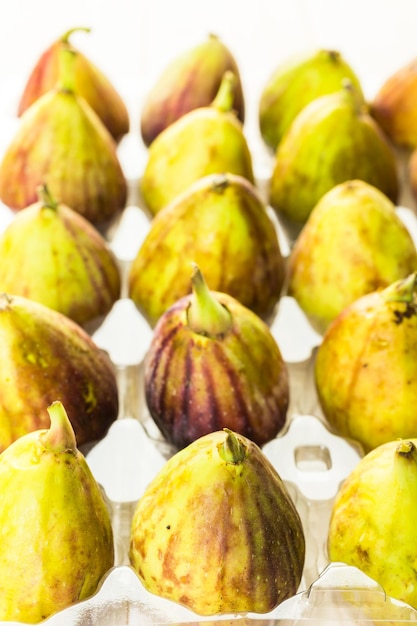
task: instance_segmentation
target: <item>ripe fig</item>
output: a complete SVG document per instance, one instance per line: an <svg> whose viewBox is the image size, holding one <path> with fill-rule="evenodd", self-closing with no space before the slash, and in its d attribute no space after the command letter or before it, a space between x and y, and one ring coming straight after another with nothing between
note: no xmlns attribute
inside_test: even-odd
<svg viewBox="0 0 417 626"><path fill-rule="evenodd" d="M73 46L70 40L73 34L82 31L89 33L91 29L84 27L76 27L69 30L47 47L36 62L25 85L18 104L18 115L21 116L27 108L40 97L49 91L55 88L59 78L61 49L65 48L76 52L74 72L74 85L76 93L85 99L104 124L116 142L120 141L123 136L128 133L130 125L129 117L126 105L114 86L98 67L77 48Z"/></svg>
<svg viewBox="0 0 417 626"><path fill-rule="evenodd" d="M230 294L265 320L271 317L281 294L285 273L285 267L275 227L255 187L243 177L226 174L218 175L212 174L196 181L153 218L148 232L131 266L129 276L129 295L152 327L169 307L191 290L189 269L184 262L185 258L195 262L201 269L211 289Z"/></svg>
<svg viewBox="0 0 417 626"><path fill-rule="evenodd" d="M48 426L46 408L56 400L61 401L66 408L80 446L101 439L118 415L118 391L115 371L107 354L99 349L88 334L77 324L64 315L44 305L20 296L1 294L0 299L0 360L2 364L0 379L0 450L4 449L23 434Z"/></svg>
<svg viewBox="0 0 417 626"><path fill-rule="evenodd" d="M396 211L395 205L378 189L361 180L352 180L337 185L323 196L314 208L295 243L290 254L287 267L288 284L287 289L288 295L294 297L316 331L322 334L345 307L364 294L387 286L397 280L406 277L417 268L417 250L411 235Z"/></svg>
<svg viewBox="0 0 417 626"><path fill-rule="evenodd" d="M0 569L0 620L30 623L40 622L52 614L94 594L103 576L114 564L114 550L111 520L103 495L76 443L74 432L62 403L56 401L48 407L51 427L26 434L10 445L0 456L0 491L2 495L2 506L0 512L0 535L2 543Z"/></svg>
<svg viewBox="0 0 417 626"><path fill-rule="evenodd" d="M417 439L407 439L389 441L370 452L362 459L343 483L336 497L332 511L328 534L328 554L331 561L339 561L357 567L382 586L387 595L417 608L417 555L416 544L417 510L415 496L417 489Z"/></svg>
<svg viewBox="0 0 417 626"><path fill-rule="evenodd" d="M229 428L262 445L274 438L284 425L289 402L289 383L287 369L278 346L267 325L254 313L226 294L209 291L201 271L195 266L192 276L193 293L183 297L162 315L155 329L144 363L145 398L150 414L167 440L178 448L182 448L201 436L222 428Z"/></svg>
<svg viewBox="0 0 417 626"><path fill-rule="evenodd" d="M45 185L38 190L39 201L19 212L0 235L0 258L7 258L7 263L0 264L0 291L23 296L41 303L63 313L91 332L97 328L120 296L121 284L121 274L116 258L103 237L86 219L66 205L56 202Z"/></svg>
<svg viewBox="0 0 417 626"><path fill-rule="evenodd" d="M314 371L317 393L322 411L329 424L342 436L358 441L367 452L386 442L396 439L417 436L417 416L414 408L417 401L417 362L415 356L417 348L417 274L413 273L405 279L396 282L384 289L364 295L349 306L337 317L327 331L317 352Z"/></svg>
<svg viewBox="0 0 417 626"><path fill-rule="evenodd" d="M27 109L20 119L20 125L6 149L0 164L0 200L13 211L17 211L37 201L37 188L45 183L54 197L82 215L96 226L105 229L118 216L125 206L127 195L127 184L117 154L115 142L101 121L85 100L77 95L74 85L73 61L76 54L63 47L61 51L62 69L57 87L42 96Z"/></svg>
<svg viewBox="0 0 417 626"><path fill-rule="evenodd" d="M301 520L284 483L258 446L248 439L227 429L205 435L171 457L147 489L137 504L131 528L130 561L146 588L157 595L184 605L197 613L205 616L245 612L266 613L297 592L301 580L305 555L305 540Z"/></svg>
<svg viewBox="0 0 417 626"><path fill-rule="evenodd" d="M306 221L313 208L323 195L335 186L348 180L358 179L368 183L379 189L393 202L397 201L399 190L399 184L396 160L394 153L384 134L370 114L363 102L362 95L357 93L351 82L346 80L339 91L321 96L308 104L296 117L277 148L271 180L270 195L270 203L282 219L302 226Z"/></svg>
<svg viewBox="0 0 417 626"><path fill-rule="evenodd" d="M242 84L237 63L230 50L219 37L214 34L210 34L204 41L184 51L176 57L168 64L147 93L142 108L140 118L141 135L145 145L149 146L152 142L165 128L184 115L197 108L208 106L214 99L219 89L224 74L228 71L232 71L236 78L233 90L234 108L239 119L244 123L245 105Z"/></svg>
<svg viewBox="0 0 417 626"><path fill-rule="evenodd" d="M158 135L149 148L147 161L140 182L140 192L147 208L152 215L156 214L192 183L206 175L225 172L243 176L253 183L254 179L251 154L241 124L234 110L234 87L237 77L229 71L224 75L217 94L213 101L209 105L192 110L170 125Z"/></svg>
<svg viewBox="0 0 417 626"><path fill-rule="evenodd" d="M262 90L259 102L258 118L261 135L266 145L275 150L292 122L301 110L315 98L340 90L343 79L347 78L351 81L358 93L363 98L362 88L359 79L353 69L340 52L336 50L324 49L315 49L289 58L278 65L266 83Z"/></svg>

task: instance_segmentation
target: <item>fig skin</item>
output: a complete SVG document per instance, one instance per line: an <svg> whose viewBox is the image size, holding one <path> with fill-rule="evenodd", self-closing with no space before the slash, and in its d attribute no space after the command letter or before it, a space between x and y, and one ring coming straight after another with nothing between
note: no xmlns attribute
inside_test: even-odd
<svg viewBox="0 0 417 626"><path fill-rule="evenodd" d="M2 496L2 506L0 512L0 535L2 543L2 555L0 569L0 620L38 623L52 614L88 597L96 592L101 579L114 564L114 550L111 520L103 495L75 441L74 433L61 403L55 402L49 408L50 428L29 433L13 443L0 456L0 489Z"/></svg>
<svg viewBox="0 0 417 626"><path fill-rule="evenodd" d="M2 365L0 383L0 450L3 450L15 440L26 433L50 426L46 408L56 400L60 400L65 406L75 432L78 445L94 442L102 438L118 415L118 391L115 371L107 354L100 349L80 326L64 315L44 305L20 296L1 294L0 299L0 357Z"/></svg>
<svg viewBox="0 0 417 626"><path fill-rule="evenodd" d="M160 133L168 126L184 115L195 109L207 106L213 101L219 89L224 74L231 70L237 79L233 88L234 100L234 109L239 120L243 123L245 115L245 104L242 84L237 63L230 50L217 35L210 33L206 40L191 48L184 51L168 64L147 93L141 110L140 121L141 135L145 145L149 146Z"/></svg>
<svg viewBox="0 0 417 626"><path fill-rule="evenodd" d="M137 505L131 526L130 562L150 592L179 603L203 616L251 612L266 613L297 592L301 579L305 555L305 541L301 520L282 480L256 444L236 433L217 431L199 439L171 457L147 489ZM231 437L235 440L231 446L228 441Z"/></svg>
<svg viewBox="0 0 417 626"><path fill-rule="evenodd" d="M100 69L84 54L69 41L73 34L82 31L89 33L91 29L83 27L76 27L69 30L47 47L36 62L23 89L18 106L18 117L22 116L25 110L44 94L55 88L59 79L60 67L60 57L62 48L68 49L76 53L74 72L74 80L75 90L78 95L85 99L98 116L117 143L129 132L130 124L128 112L125 103L113 85Z"/></svg>
<svg viewBox="0 0 417 626"><path fill-rule="evenodd" d="M154 327L161 315L180 298L191 291L190 272L183 260L189 259L199 266L211 289L230 294L266 321L270 319L281 296L285 275L285 264L280 248L276 230L255 187L242 177L226 174L207 176L197 181L167 207L152 219L148 233L131 265L128 281L129 295L150 325Z"/></svg>
<svg viewBox="0 0 417 626"><path fill-rule="evenodd" d="M417 439L405 439L398 441L390 441L377 447L362 459L343 483L334 501L328 533L328 554L331 561L339 561L357 567L381 585L387 595L412 606L417 610L417 555L415 537L417 525L417 508L415 504L415 496L417 489Z"/></svg>
<svg viewBox="0 0 417 626"><path fill-rule="evenodd" d="M203 435L227 427L249 438L260 446L274 438L284 426L289 402L289 382L287 369L278 346L267 325L256 315L233 298L223 293L211 292L211 297L224 306L230 317L230 325L221 333L209 332L210 325L206 324L196 333L188 317L194 304L193 294L183 297L162 315L154 330L152 340L144 361L144 380L146 401L150 414L167 440L177 448L182 448Z"/></svg>
<svg viewBox="0 0 417 626"><path fill-rule="evenodd" d="M367 452L391 440L417 436L417 419L414 407L417 401L417 302L415 290L416 275L412 274L402 281L397 282L383 290L376 291L361 297L345 309L333 322L324 336L316 355L314 373L317 392L322 411L329 424L341 436L356 440Z"/></svg>

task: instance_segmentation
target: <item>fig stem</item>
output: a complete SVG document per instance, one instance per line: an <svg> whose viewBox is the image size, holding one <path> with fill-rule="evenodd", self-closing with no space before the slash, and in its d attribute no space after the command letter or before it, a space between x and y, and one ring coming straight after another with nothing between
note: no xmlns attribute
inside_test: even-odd
<svg viewBox="0 0 417 626"><path fill-rule="evenodd" d="M230 313L227 308L220 303L209 290L203 275L197 265L193 263L193 271L191 280L192 286L192 299L187 311L187 319L190 329L199 334L207 336L215 336L224 335L232 325L232 318Z"/></svg>
<svg viewBox="0 0 417 626"><path fill-rule="evenodd" d="M58 204L54 198L51 194L46 184L43 184L37 187L37 194L39 199L42 203L44 208L48 208L53 210L57 210Z"/></svg>
<svg viewBox="0 0 417 626"><path fill-rule="evenodd" d="M65 452L75 452L77 449L76 438L73 428L63 404L59 401L54 401L47 409L51 422L50 429L43 433L42 442L45 447L51 451L56 453Z"/></svg>
<svg viewBox="0 0 417 626"><path fill-rule="evenodd" d="M342 79L342 89L347 97L350 101L356 114L359 115L363 113L365 109L364 102L362 96L351 80L352 79L346 77Z"/></svg>
<svg viewBox="0 0 417 626"><path fill-rule="evenodd" d="M407 457L409 456L414 452L415 448L415 447L414 443L408 440L401 440L396 450L399 455Z"/></svg>
<svg viewBox="0 0 417 626"><path fill-rule="evenodd" d="M230 69L224 73L218 91L211 105L219 111L227 113L233 111L234 99L234 89L236 82L236 76Z"/></svg>
<svg viewBox="0 0 417 626"><path fill-rule="evenodd" d="M237 464L241 463L244 459L246 455L246 447L243 442L239 440L235 433L229 429L225 428L224 430L227 434L225 439L222 444L219 448L219 453L221 457L226 463Z"/></svg>
<svg viewBox="0 0 417 626"><path fill-rule="evenodd" d="M405 278L395 282L387 287L382 292L382 296L386 302L399 302L410 303L413 301L417 282L417 272L414 272Z"/></svg>
<svg viewBox="0 0 417 626"><path fill-rule="evenodd" d="M75 78L74 63L77 52L69 47L63 46L59 52L59 64L58 87L59 90L69 93L74 93Z"/></svg>
<svg viewBox="0 0 417 626"><path fill-rule="evenodd" d="M89 33L91 32L91 28L87 27L74 27L69 29L61 36L59 41L65 44L69 44L69 40L72 34L75 32L83 31L84 32Z"/></svg>

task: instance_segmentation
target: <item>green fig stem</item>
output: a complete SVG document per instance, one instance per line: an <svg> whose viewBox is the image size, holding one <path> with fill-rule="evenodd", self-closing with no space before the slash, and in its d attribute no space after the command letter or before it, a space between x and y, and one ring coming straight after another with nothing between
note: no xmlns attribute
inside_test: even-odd
<svg viewBox="0 0 417 626"><path fill-rule="evenodd" d="M246 456L246 447L242 441L238 438L234 432L227 428L222 429L227 433L226 437L223 442L219 447L219 455L226 463L230 463L235 465L242 463Z"/></svg>
<svg viewBox="0 0 417 626"><path fill-rule="evenodd" d="M202 273L197 265L193 263L193 272L191 280L192 286L192 299L187 311L187 319L189 327L195 332L207 336L217 336L224 335L232 325L232 317L228 309L217 300L208 288Z"/></svg>
<svg viewBox="0 0 417 626"><path fill-rule="evenodd" d="M395 282L384 289L381 294L385 302L402 302L410 304L414 299L417 282L417 272L414 272L404 279Z"/></svg>
<svg viewBox="0 0 417 626"><path fill-rule="evenodd" d="M63 404L59 401L54 401L47 409L50 417L51 423L50 429L43 433L42 440L43 445L52 452L56 453L67 452L76 452L77 447L75 434L73 428Z"/></svg>
<svg viewBox="0 0 417 626"><path fill-rule="evenodd" d="M74 93L75 81L75 71L74 64L77 53L76 51L68 47L64 46L59 50L59 66L58 89L67 93Z"/></svg>
<svg viewBox="0 0 417 626"><path fill-rule="evenodd" d="M54 210L57 210L58 204L54 198L51 194L47 185L43 184L37 187L37 194L38 198L42 203L43 207Z"/></svg>
<svg viewBox="0 0 417 626"><path fill-rule="evenodd" d="M87 27L74 27L69 29L60 37L59 41L63 43L64 44L69 44L69 40L73 33L82 31L83 32L89 33L91 32L91 28Z"/></svg>
<svg viewBox="0 0 417 626"><path fill-rule="evenodd" d="M216 96L210 105L215 108L221 112L230 112L233 110L234 102L234 89L236 82L236 76L232 71L228 70L224 74L222 79Z"/></svg>
<svg viewBox="0 0 417 626"><path fill-rule="evenodd" d="M412 441L406 440L401 440L399 444L396 449L396 452L400 455L404 457L409 457L413 454L416 449L414 444Z"/></svg>
<svg viewBox="0 0 417 626"><path fill-rule="evenodd" d="M353 83L350 78L346 77L342 79L342 89L349 100L352 104L354 110L357 115L360 115L366 111L366 105L363 99L362 95L358 90Z"/></svg>

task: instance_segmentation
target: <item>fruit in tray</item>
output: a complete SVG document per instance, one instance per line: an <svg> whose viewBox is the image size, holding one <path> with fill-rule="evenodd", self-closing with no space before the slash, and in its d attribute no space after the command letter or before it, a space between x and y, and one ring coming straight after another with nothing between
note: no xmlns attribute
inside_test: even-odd
<svg viewBox="0 0 417 626"><path fill-rule="evenodd" d="M137 504L131 528L130 561L146 588L152 593L179 603L202 615L249 612L266 613L297 592L300 583L305 559L305 540L301 520L284 483L258 446L248 439L227 429L203 436L171 457L150 484Z"/></svg>
<svg viewBox="0 0 417 626"><path fill-rule="evenodd" d="M146 403L152 417L167 440L177 448L182 448L203 435L227 427L261 445L274 438L284 426L289 400L289 387L288 372L278 346L267 325L255 314L228 295L210 291L199 268L195 266L192 275L192 294L182 298L162 315L155 329L144 363L144 379Z"/></svg>
<svg viewBox="0 0 417 626"><path fill-rule="evenodd" d="M105 229L118 216L125 206L127 195L127 184L117 154L115 142L101 121L85 100L77 95L74 84L74 62L77 54L63 47L60 57L62 62L59 81L56 88L46 93L29 107L22 116L16 132L6 149L0 164L0 200L11 209L17 211L37 201L37 188L45 183L56 200L66 204L82 215L96 226Z"/></svg>
<svg viewBox="0 0 417 626"><path fill-rule="evenodd" d="M141 135L145 145L149 146L156 137L168 126L184 115L197 108L208 106L216 96L223 76L228 71L232 71L236 78L233 101L238 118L244 122L245 106L243 90L238 65L230 50L219 37L214 34L210 34L204 41L186 50L173 59L166 67L149 90L144 100L140 116Z"/></svg>
<svg viewBox="0 0 417 626"><path fill-rule="evenodd" d="M326 333L317 351L314 374L319 401L324 415L330 425L342 436L358 441L366 452L386 442L400 438L417 436L417 418L415 407L417 400L417 362L415 356L415 347L417 343L417 274L413 273L405 279L396 282L384 289L364 295L349 306L337 317Z"/></svg>
<svg viewBox="0 0 417 626"><path fill-rule="evenodd" d="M90 32L90 28L76 27L69 30L56 40L44 51L36 62L25 85L18 104L18 115L21 116L27 108L41 96L55 87L58 82L61 50L65 48L76 52L74 72L74 85L76 93L85 99L99 117L117 143L129 130L130 123L126 105L112 83L90 59L72 44L70 40L74 33L83 32Z"/></svg>
<svg viewBox="0 0 417 626"><path fill-rule="evenodd" d="M417 517L416 499L417 485L417 439L406 439L390 441L376 448L362 459L343 483L334 501L328 534L328 556L333 561L340 561L358 568L382 586L387 595L417 608L417 562L416 539Z"/></svg>
<svg viewBox="0 0 417 626"><path fill-rule="evenodd" d="M0 565L0 620L36 623L65 608L95 593L102 577L114 564L113 534L110 515L101 490L90 471L84 456L78 450L74 432L62 403L56 401L48 407L50 427L32 432L18 439L0 455L0 489L2 504L0 511L1 560Z"/></svg>
<svg viewBox="0 0 417 626"><path fill-rule="evenodd" d="M234 297L261 317L267 320L272 316L282 290L285 274L284 260L280 250L276 229L256 188L244 177L228 174L212 174L197 180L152 219L148 233L131 265L129 276L129 295L150 325L154 326L162 314L181 297L191 291L189 263L194 262L199 266L211 290L224 292Z"/></svg>
<svg viewBox="0 0 417 626"><path fill-rule="evenodd" d="M194 181L209 174L225 172L243 176L253 183L254 179L251 154L242 127L234 109L234 87L237 77L229 71L224 74L217 96L209 105L195 109L184 115L161 132L149 148L146 164L139 184L142 197L149 212L154 215L163 208Z"/></svg>
<svg viewBox="0 0 417 626"><path fill-rule="evenodd" d="M323 195L335 186L347 180L360 179L378 188L395 203L399 192L399 182L395 154L384 134L364 105L362 94L358 92L350 81L345 80L341 89L337 92L319 97L304 107L296 117L277 148L271 179L270 192L270 203L282 219L302 226L306 221L313 208Z"/></svg>
<svg viewBox="0 0 417 626"><path fill-rule="evenodd" d="M120 270L116 258L104 239L91 223L69 207L56 202L45 185L38 189L39 201L19 211L0 236L0 258L7 259L7 263L0 264L0 291L26 297L46 305L66 315L90 331L95 330L120 296L121 284Z"/></svg>
<svg viewBox="0 0 417 626"><path fill-rule="evenodd" d="M4 449L20 436L37 429L47 427L49 423L46 409L54 400L60 400L65 406L76 435L78 445L94 442L102 438L118 414L118 389L114 369L107 354L98 348L86 331L66 316L44 305L20 296L0 294L0 360L2 365L0 380L0 450Z"/></svg>
<svg viewBox="0 0 417 626"><path fill-rule="evenodd" d="M417 268L417 251L413 240L390 199L375 187L361 180L352 180L337 185L323 196L314 208L293 247L287 265L288 282L287 293L294 297L316 331L323 334L332 321L350 304L362 295L387 286L397 280L406 277Z"/></svg>
<svg viewBox="0 0 417 626"><path fill-rule="evenodd" d="M343 79L347 78L351 81L358 93L363 98L362 88L358 77L351 66L339 51L327 49L317 49L292 56L279 64L267 81L260 94L258 113L259 125L261 136L267 146L275 150L294 119L303 108L317 97L340 90Z"/></svg>

